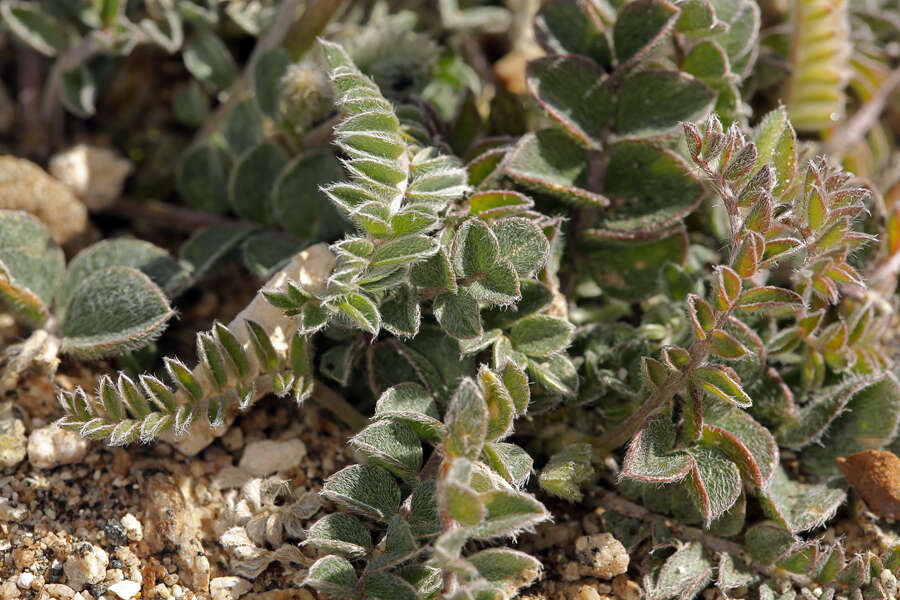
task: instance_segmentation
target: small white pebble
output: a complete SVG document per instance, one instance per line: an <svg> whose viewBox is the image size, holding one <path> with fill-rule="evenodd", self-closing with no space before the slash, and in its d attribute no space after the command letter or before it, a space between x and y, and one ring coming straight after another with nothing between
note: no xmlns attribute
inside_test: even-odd
<svg viewBox="0 0 900 600"><path fill-rule="evenodd" d="M17 584L21 589L25 590L29 589L31 585L35 578L33 574L27 571L23 571L18 577L17 580Z"/></svg>
<svg viewBox="0 0 900 600"><path fill-rule="evenodd" d="M255 476L263 476L279 471L285 471L299 466L306 454L305 444L300 439L293 439L283 441L265 440L257 441L247 444L239 464L240 467Z"/></svg>
<svg viewBox="0 0 900 600"><path fill-rule="evenodd" d="M51 468L61 465L79 462L85 457L87 450L87 442L78 433L59 428L56 424L33 430L28 439L27 450L29 462L35 468L44 469Z"/></svg>
<svg viewBox="0 0 900 600"><path fill-rule="evenodd" d="M27 513L27 508L24 506L17 506L13 505L5 498L0 498L0 521L15 522L19 522L23 520Z"/></svg>
<svg viewBox="0 0 900 600"><path fill-rule="evenodd" d="M89 543L84 543L79 545L69 554L64 565L64 571L72 588L78 590L83 590L86 584L94 584L102 582L106 575L106 570L109 562L107 553L101 548L96 547Z"/></svg>
<svg viewBox="0 0 900 600"><path fill-rule="evenodd" d="M108 587L107 591L111 592L123 600L129 600L137 595L141 589L141 584L130 580L122 580Z"/></svg>
<svg viewBox="0 0 900 600"><path fill-rule="evenodd" d="M143 538L143 530L141 522L131 513L128 513L121 518L120 522L124 529L128 540L133 541L141 541Z"/></svg>
<svg viewBox="0 0 900 600"><path fill-rule="evenodd" d="M75 594L74 590L70 587L64 584L51 583L44 586L44 590L54 598L61 600L72 600Z"/></svg>
<svg viewBox="0 0 900 600"><path fill-rule="evenodd" d="M236 600L248 592L252 589L252 584L247 580L240 577L231 576L225 577L218 577L211 579L209 589L213 600Z"/></svg>

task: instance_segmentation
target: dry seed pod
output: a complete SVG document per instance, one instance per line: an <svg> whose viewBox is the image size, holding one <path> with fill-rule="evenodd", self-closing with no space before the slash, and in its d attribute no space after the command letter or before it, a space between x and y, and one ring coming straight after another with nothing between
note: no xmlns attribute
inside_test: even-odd
<svg viewBox="0 0 900 600"><path fill-rule="evenodd" d="M837 460L838 465L856 492L861 496L873 513L882 518L900 519L900 458L892 452L884 450L865 450Z"/></svg>

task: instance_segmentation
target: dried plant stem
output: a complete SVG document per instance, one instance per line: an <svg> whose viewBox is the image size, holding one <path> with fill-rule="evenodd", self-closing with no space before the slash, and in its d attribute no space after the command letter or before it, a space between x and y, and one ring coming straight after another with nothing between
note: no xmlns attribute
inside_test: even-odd
<svg viewBox="0 0 900 600"><path fill-rule="evenodd" d="M832 134L824 144L821 150L822 154L833 156L841 156L848 148L862 139L880 117L891 94L900 84L900 68L893 71L868 102L858 109L852 117L843 122Z"/></svg>
<svg viewBox="0 0 900 600"><path fill-rule="evenodd" d="M286 47L294 60L299 59L308 49L338 11L345 4L345 0L312 0L299 19L294 18L301 3L300 0L285 0L273 20L273 24L259 40L247 62L243 71L226 92L227 100L217 108L198 133L197 140L210 135L219 129L230 112L250 86L255 65L261 56L285 41Z"/></svg>
<svg viewBox="0 0 900 600"><path fill-rule="evenodd" d="M713 535L706 531L695 527L684 525L677 521L652 512L642 506L632 502L613 492L603 490L599 499L592 500L594 504L627 517L648 521L656 519L665 519L667 526L673 529L678 539L699 542L715 553L726 553L738 558L756 570L774 579L788 579L799 586L808 587L814 583L810 578L804 575L792 573L776 567L762 564L752 558L746 551L742 545Z"/></svg>
<svg viewBox="0 0 900 600"><path fill-rule="evenodd" d="M121 199L105 210L107 213L132 219L145 219L161 225L168 229L191 232L200 227L225 224L239 224L251 227L259 226L248 221L242 221L216 214L153 200L137 202L125 199Z"/></svg>
<svg viewBox="0 0 900 600"><path fill-rule="evenodd" d="M330 21L346 4L346 0L311 0L307 6L302 18L294 23L287 33L285 46L293 59L297 60L308 50Z"/></svg>
<svg viewBox="0 0 900 600"><path fill-rule="evenodd" d="M285 0L280 7L269 28L258 41L251 54L242 73L231 85L225 93L227 97L225 102L221 104L204 124L198 133L197 139L203 138L217 131L223 123L226 117L241 98L244 92L249 88L255 65L261 56L279 44L288 33L295 19L296 13L300 5L300 0Z"/></svg>
<svg viewBox="0 0 900 600"><path fill-rule="evenodd" d="M695 340L689 350L690 361L680 371L670 373L665 380L635 412L622 422L614 425L614 428L594 440L594 444L602 451L608 452L624 444L633 437L647 419L668 403L675 395L683 390L693 373L706 359L712 347L714 337L708 336L701 340ZM726 323L732 312L730 308L716 313L714 330L722 328Z"/></svg>
<svg viewBox="0 0 900 600"><path fill-rule="evenodd" d="M312 395L312 399L322 407L330 411L344 423L349 428L354 432L359 432L369 424L369 419L364 416L360 413L348 402L334 390L319 381L316 381Z"/></svg>
<svg viewBox="0 0 900 600"><path fill-rule="evenodd" d="M103 47L96 36L105 34L101 30L92 35L87 36L75 46L63 52L55 61L48 75L42 96L41 105L41 114L45 123L54 123L59 109L59 98L62 87L62 78L65 73L85 63L102 51ZM62 123L55 123L56 126Z"/></svg>

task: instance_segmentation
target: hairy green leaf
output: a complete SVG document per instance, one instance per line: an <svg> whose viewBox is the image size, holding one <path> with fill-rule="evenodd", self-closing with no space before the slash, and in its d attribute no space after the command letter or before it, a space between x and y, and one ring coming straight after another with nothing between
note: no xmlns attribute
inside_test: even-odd
<svg viewBox="0 0 900 600"><path fill-rule="evenodd" d="M422 465L423 450L418 437L413 429L402 421L396 420L382 420L368 426L350 440L352 446L374 463L383 467L405 480L415 480Z"/></svg>
<svg viewBox="0 0 900 600"><path fill-rule="evenodd" d="M324 551L337 553L347 557L355 558L364 556L370 553L372 549L371 535L362 522L354 516L344 513L332 513L315 522L307 533L307 537L303 543Z"/></svg>
<svg viewBox="0 0 900 600"><path fill-rule="evenodd" d="M49 231L34 217L24 212L0 211L0 292L5 303L15 310L30 325L40 325L49 317L51 300L62 276L65 265L63 252L53 240Z"/></svg>
<svg viewBox="0 0 900 600"><path fill-rule="evenodd" d="M599 193L588 189L586 166L586 150L565 134L556 130L545 130L523 136L506 161L506 171L516 182L535 190L555 196L573 203L599 207L608 206L609 200Z"/></svg>
<svg viewBox="0 0 900 600"><path fill-rule="evenodd" d="M487 406L475 382L467 378L460 383L451 400L444 419L446 430L444 441L445 450L449 455L474 459L480 454L486 438L489 414Z"/></svg>
<svg viewBox="0 0 900 600"><path fill-rule="evenodd" d="M337 598L353 599L362 598L356 589L357 576L352 564L344 558L332 554L318 559L310 568L303 584L312 587L318 591Z"/></svg>
<svg viewBox="0 0 900 600"><path fill-rule="evenodd" d="M600 146L605 135L605 130L613 111L613 94L610 88L602 84L603 74L595 63L585 58L572 55L541 57L527 64L527 81L529 90L551 117L559 123L567 133L586 146L596 148Z"/></svg>
<svg viewBox="0 0 900 600"><path fill-rule="evenodd" d="M662 41L669 31L673 28L678 16L678 8L663 0L637 0L625 4L620 11L616 19L613 36L616 57L620 65L634 62L645 55Z"/></svg>
<svg viewBox="0 0 900 600"><path fill-rule="evenodd" d="M397 512L401 499L401 491L396 481L388 471L373 465L352 465L339 471L327 479L323 487L322 494L330 500L344 506L353 511L373 519L386 522Z"/></svg>
<svg viewBox="0 0 900 600"><path fill-rule="evenodd" d="M131 267L114 266L100 270L84 280L72 291L66 312L67 316L62 325L62 337L61 350L66 353L93 358L122 353L142 347L160 335L168 320L174 313L162 291L145 274Z"/></svg>
<svg viewBox="0 0 900 600"><path fill-rule="evenodd" d="M622 135L647 135L676 130L683 121L695 121L704 118L712 107L715 97L714 92L705 85L693 78L676 72L648 70L636 73L627 77L617 95L615 114L616 132Z"/></svg>
<svg viewBox="0 0 900 600"><path fill-rule="evenodd" d="M595 475L591 460L592 449L590 443L582 442L569 445L564 449L552 456L545 467L541 471L539 479L540 488L551 494L573 501L580 501L583 495L580 489L581 485Z"/></svg>
<svg viewBox="0 0 900 600"><path fill-rule="evenodd" d="M435 298L433 305L434 315L441 327L452 337L463 340L479 337L483 331L479 308L477 302L471 295L463 290L456 294L442 293Z"/></svg>
<svg viewBox="0 0 900 600"><path fill-rule="evenodd" d="M517 322L510 331L510 338L515 349L529 356L540 357L547 357L564 349L571 342L574 326L566 320L557 317L547 316L531 316Z"/></svg>

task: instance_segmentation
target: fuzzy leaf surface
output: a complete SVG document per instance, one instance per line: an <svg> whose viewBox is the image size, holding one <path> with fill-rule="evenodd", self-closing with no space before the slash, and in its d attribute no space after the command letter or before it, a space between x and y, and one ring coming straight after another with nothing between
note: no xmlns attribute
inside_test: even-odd
<svg viewBox="0 0 900 600"><path fill-rule="evenodd" d="M321 493L329 499L369 518L386 522L397 512L401 498L401 491L396 481L389 472L377 466L369 465L352 465L339 471L327 479Z"/></svg>
<svg viewBox="0 0 900 600"><path fill-rule="evenodd" d="M50 303L61 278L65 267L63 251L55 244L47 228L31 215L23 212L0 211L0 293L5 301L31 325L40 325L49 315Z"/></svg>
<svg viewBox="0 0 900 600"><path fill-rule="evenodd" d="M104 269L84 280L73 290L66 311L67 316L62 326L61 351L85 357L99 357L122 353L142 347L160 335L174 313L162 291L146 275L134 268L117 266Z"/></svg>
<svg viewBox="0 0 900 600"><path fill-rule="evenodd" d="M586 150L564 133L556 130L545 130L539 132L525 135L511 152L506 165L507 173L517 182L532 189L555 196L572 203L598 207L608 206L609 200L602 195L587 189Z"/></svg>
<svg viewBox="0 0 900 600"><path fill-rule="evenodd" d="M588 147L599 147L604 136L604 131L613 111L613 95L610 89L601 83L604 75L593 61L574 55L541 57L528 63L526 79L530 92L552 118L558 122L569 135Z"/></svg>

